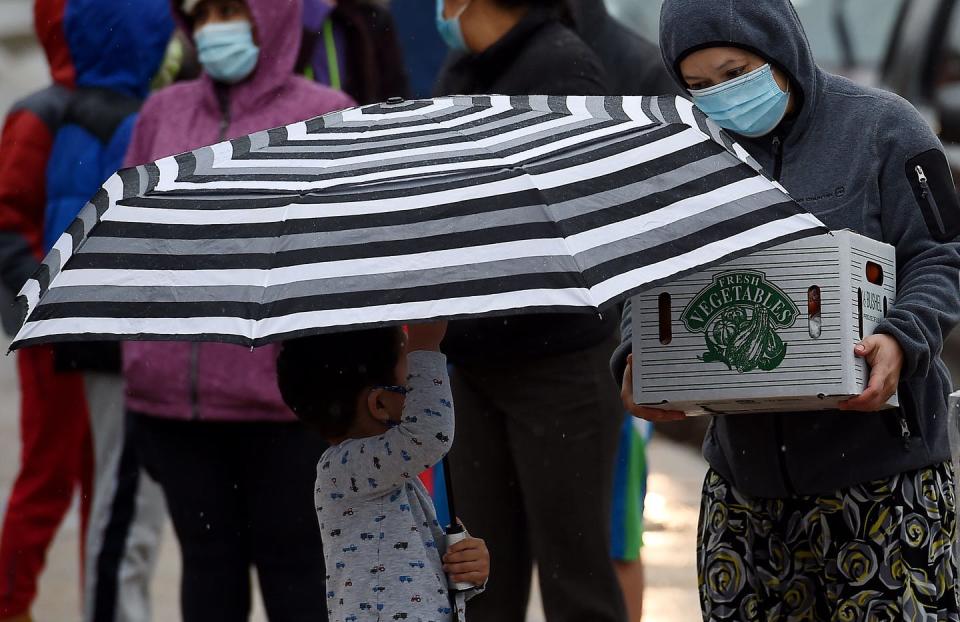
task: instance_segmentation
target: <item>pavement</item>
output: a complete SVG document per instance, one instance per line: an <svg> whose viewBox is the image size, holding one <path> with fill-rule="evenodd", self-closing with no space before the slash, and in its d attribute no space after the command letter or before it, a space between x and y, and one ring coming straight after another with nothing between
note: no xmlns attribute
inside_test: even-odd
<svg viewBox="0 0 960 622"><path fill-rule="evenodd" d="M651 445L648 458L651 465L646 517L648 528L643 556L646 567L647 586L644 622L682 622L699 620L694 551L700 487L706 465L693 449L657 437ZM37 622L70 622L79 619L79 522L76 503L61 527L49 552L33 613ZM15 373L15 355L0 356L0 512L4 510L19 464L19 397ZM164 622L179 620L179 586L180 564L178 547L168 524L163 541L158 566L152 587L154 620ZM527 620L533 622L545 622L535 588ZM254 600L253 622L266 622L258 594ZM8 342L0 338L0 352L6 352Z"/></svg>

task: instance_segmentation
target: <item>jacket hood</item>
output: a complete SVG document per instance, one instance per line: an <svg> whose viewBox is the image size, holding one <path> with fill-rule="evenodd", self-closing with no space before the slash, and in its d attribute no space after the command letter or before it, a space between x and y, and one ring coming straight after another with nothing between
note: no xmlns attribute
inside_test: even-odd
<svg viewBox="0 0 960 622"><path fill-rule="evenodd" d="M39 40L45 52L50 69L52 78L55 83L70 87L75 84L75 72L73 62L71 58L64 30L64 17L66 9L67 0L36 0L34 6L34 27Z"/></svg>
<svg viewBox="0 0 960 622"><path fill-rule="evenodd" d="M230 87L231 108L235 111L238 106L244 111L268 104L269 94L284 84L293 72L299 52L302 35L303 0L246 0L253 21L260 53L257 65L252 75L247 79ZM190 23L190 18L180 13L179 17L186 24ZM210 78L205 72L202 79L212 85Z"/></svg>
<svg viewBox="0 0 960 622"><path fill-rule="evenodd" d="M168 0L68 0L64 19L66 38L76 71L76 86L109 88L136 97L144 97L148 92L150 81L158 70L173 31L173 22Z"/></svg>
<svg viewBox="0 0 960 622"><path fill-rule="evenodd" d="M816 106L816 94L822 78L800 20L790 0L666 0L662 6L660 24L660 46L665 65L682 89L687 90L679 70L679 63L689 54L700 49L717 46L739 47L759 55L788 74L801 107L795 125L798 129L805 127Z"/></svg>

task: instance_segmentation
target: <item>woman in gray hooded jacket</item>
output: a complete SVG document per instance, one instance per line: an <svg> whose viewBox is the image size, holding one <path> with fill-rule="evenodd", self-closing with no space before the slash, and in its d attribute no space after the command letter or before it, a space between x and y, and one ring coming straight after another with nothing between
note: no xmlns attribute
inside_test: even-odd
<svg viewBox="0 0 960 622"><path fill-rule="evenodd" d="M960 209L941 144L916 110L896 95L860 86L818 68L790 0L666 0L662 8L660 42L666 67L705 113L727 130L802 204L833 230L847 228L896 246L898 298L873 336L864 339L854 351L872 367L868 388L834 412L716 416L705 439L704 454L711 467L704 483L698 544L698 564L704 620L841 620L906 619L958 620L955 484L947 432L948 374L939 356L946 335L960 319L960 244ZM632 333L629 308L624 314L622 342L611 364L623 383L623 400L635 415L660 422L684 415L636 406L633 401L629 353ZM884 402L899 389L900 408L881 411Z"/></svg>

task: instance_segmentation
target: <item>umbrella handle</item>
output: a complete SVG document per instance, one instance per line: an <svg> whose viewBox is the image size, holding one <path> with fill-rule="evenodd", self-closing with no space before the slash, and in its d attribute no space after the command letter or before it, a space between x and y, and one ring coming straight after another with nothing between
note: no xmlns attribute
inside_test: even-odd
<svg viewBox="0 0 960 622"><path fill-rule="evenodd" d="M450 523L446 529L446 533L457 533L463 529L457 521L457 516L455 508L454 493L453 489L452 476L448 457L446 454L442 460L442 464L445 487L448 515L450 518Z"/></svg>
<svg viewBox="0 0 960 622"><path fill-rule="evenodd" d="M467 538L468 534L462 525L458 522L455 507L453 487L450 467L448 457L444 456L442 462L446 492L448 510L451 522L446 529L445 543L447 551L454 544ZM448 587L453 591L462 591L476 588L473 584L466 582L461 582L455 583L451 582Z"/></svg>

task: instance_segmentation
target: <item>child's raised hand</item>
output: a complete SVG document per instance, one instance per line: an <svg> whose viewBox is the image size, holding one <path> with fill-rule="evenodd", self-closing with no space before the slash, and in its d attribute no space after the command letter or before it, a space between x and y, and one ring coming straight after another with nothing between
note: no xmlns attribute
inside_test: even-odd
<svg viewBox="0 0 960 622"><path fill-rule="evenodd" d="M443 558L443 568L453 583L465 582L479 587L484 585L489 575L489 552L483 539L471 537L467 538L450 546Z"/></svg>
<svg viewBox="0 0 960 622"><path fill-rule="evenodd" d="M439 321L408 325L407 334L407 351L411 352L419 350L435 351L439 351L440 344L444 338L447 328L447 320L441 320Z"/></svg>

